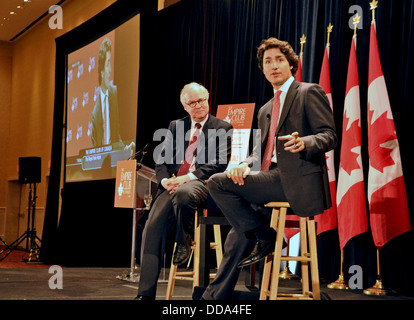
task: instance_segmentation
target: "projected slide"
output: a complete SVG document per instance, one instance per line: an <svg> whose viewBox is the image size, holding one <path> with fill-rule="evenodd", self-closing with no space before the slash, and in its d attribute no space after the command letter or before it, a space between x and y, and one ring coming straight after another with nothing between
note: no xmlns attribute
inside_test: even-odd
<svg viewBox="0 0 414 320"><path fill-rule="evenodd" d="M101 37L67 56L67 113L66 138L66 182L108 179L115 178L117 161L126 160L135 153L138 92L139 58L139 15Z"/></svg>

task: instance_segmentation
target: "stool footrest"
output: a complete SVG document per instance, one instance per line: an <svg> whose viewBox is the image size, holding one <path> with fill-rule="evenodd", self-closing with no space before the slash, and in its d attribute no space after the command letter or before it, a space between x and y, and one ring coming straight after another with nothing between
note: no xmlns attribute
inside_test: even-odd
<svg viewBox="0 0 414 320"><path fill-rule="evenodd" d="M190 276L194 275L194 271L187 271L189 272L184 271L180 272L182 271L178 272L176 272L176 276Z"/></svg>
<svg viewBox="0 0 414 320"><path fill-rule="evenodd" d="M306 262L310 262L312 259L309 257L281 257L281 261L291 261Z"/></svg>
<svg viewBox="0 0 414 320"><path fill-rule="evenodd" d="M193 277L178 276L177 277L176 275L175 280L182 280L193 281Z"/></svg>
<svg viewBox="0 0 414 320"><path fill-rule="evenodd" d="M313 299L312 295L308 294L292 294L278 293L277 298L279 300L313 300Z"/></svg>

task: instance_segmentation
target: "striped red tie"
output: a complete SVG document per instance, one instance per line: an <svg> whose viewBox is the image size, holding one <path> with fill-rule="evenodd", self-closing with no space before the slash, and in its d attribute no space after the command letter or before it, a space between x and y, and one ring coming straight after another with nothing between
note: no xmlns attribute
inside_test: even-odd
<svg viewBox="0 0 414 320"><path fill-rule="evenodd" d="M280 109L280 98L281 92L279 89L275 94L272 111L271 122L269 129L266 147L261 167L261 171L268 171L270 166L274 148L276 131L278 124Z"/></svg>
<svg viewBox="0 0 414 320"><path fill-rule="evenodd" d="M177 174L177 176L181 176L187 174L195 156L197 149L197 141L199 136L201 132L200 127L201 129L201 125L200 123L196 123L195 125L196 129L193 135L188 147L187 148L185 156L185 159L182 165L181 165Z"/></svg>

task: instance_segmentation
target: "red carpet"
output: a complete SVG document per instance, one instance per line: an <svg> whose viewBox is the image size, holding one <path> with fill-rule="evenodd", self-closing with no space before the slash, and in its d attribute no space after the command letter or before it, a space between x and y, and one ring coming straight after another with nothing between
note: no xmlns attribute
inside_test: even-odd
<svg viewBox="0 0 414 320"><path fill-rule="evenodd" d="M40 268L51 267L48 265L46 265L40 262L37 262L36 255L32 254L31 261L32 262L28 262L29 257L31 253L16 249L9 254L4 260L0 261L0 269L17 268ZM0 259L3 259L9 252L8 250L1 252L7 247L3 246L0 246Z"/></svg>

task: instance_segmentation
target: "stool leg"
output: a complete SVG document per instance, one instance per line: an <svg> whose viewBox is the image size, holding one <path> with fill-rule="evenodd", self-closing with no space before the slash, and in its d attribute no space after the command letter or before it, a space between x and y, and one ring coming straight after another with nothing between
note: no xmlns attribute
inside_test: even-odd
<svg viewBox="0 0 414 320"><path fill-rule="evenodd" d="M265 259L264 269L263 271L261 289L260 296L260 300L266 300L268 294L270 281L270 277L271 273L273 256L272 255L268 255ZM278 222L279 213L279 209L277 208L273 208L270 226L275 230Z"/></svg>
<svg viewBox="0 0 414 320"><path fill-rule="evenodd" d="M213 225L214 234L215 250L216 252L217 268L219 268L223 255L222 243L221 234L221 230L220 225Z"/></svg>
<svg viewBox="0 0 414 320"><path fill-rule="evenodd" d="M177 271L177 266L173 264L173 261L171 261L171 266L170 270L169 277L166 294L166 300L172 300L173 293L174 289L175 282L175 278ZM176 243L174 246L174 250L175 252Z"/></svg>
<svg viewBox="0 0 414 320"><path fill-rule="evenodd" d="M320 300L320 285L319 280L318 263L317 252L315 222L314 217L310 217L308 220L309 242L311 261L311 270L312 286L313 298L316 300Z"/></svg>
<svg viewBox="0 0 414 320"><path fill-rule="evenodd" d="M273 267L271 279L270 296L270 300L276 300L278 291L279 276L280 270L282 250L285 225L286 216L287 208L283 207L280 210L280 217L278 223L277 235L273 263Z"/></svg>
<svg viewBox="0 0 414 320"><path fill-rule="evenodd" d="M308 247L306 222L306 218L302 217L299 218L300 232L300 245L301 257L306 258L308 257ZM308 262L306 261L301 261L302 286L302 294L306 296L309 292L309 269Z"/></svg>
<svg viewBox="0 0 414 320"><path fill-rule="evenodd" d="M194 237L195 245L194 252L193 273L194 271L193 280L193 288L197 286L199 286L199 272L200 266L199 268L200 262L200 219L198 211L197 210L195 217L194 225L195 223Z"/></svg>

